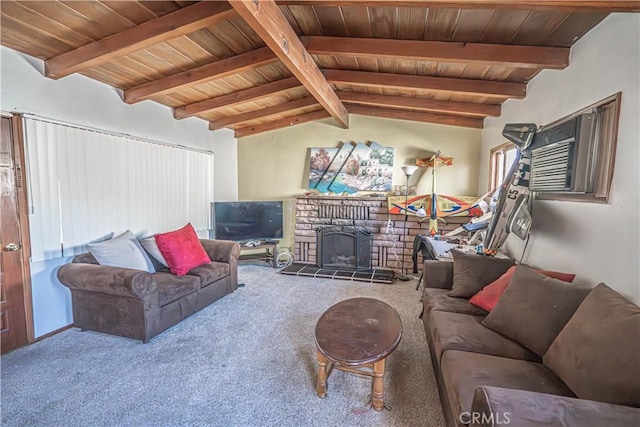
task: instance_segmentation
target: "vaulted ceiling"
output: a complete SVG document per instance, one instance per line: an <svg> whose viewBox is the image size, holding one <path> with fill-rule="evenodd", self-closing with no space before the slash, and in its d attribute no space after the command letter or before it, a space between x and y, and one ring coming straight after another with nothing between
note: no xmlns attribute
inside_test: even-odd
<svg viewBox="0 0 640 427"><path fill-rule="evenodd" d="M639 1L532 1L480 0L458 1L368 1L344 0L270 1L99 1L1 1L1 44L45 61L45 76L58 80L76 72L123 90L123 101L130 104L150 100L171 107L177 120L193 116L208 121L210 129L231 128L240 137L332 116L338 126L348 127L349 113L477 128L482 128L484 118L500 116L501 104L508 99L526 97L526 84L543 69L563 69L569 65L570 46L612 12L640 12Z"/></svg>

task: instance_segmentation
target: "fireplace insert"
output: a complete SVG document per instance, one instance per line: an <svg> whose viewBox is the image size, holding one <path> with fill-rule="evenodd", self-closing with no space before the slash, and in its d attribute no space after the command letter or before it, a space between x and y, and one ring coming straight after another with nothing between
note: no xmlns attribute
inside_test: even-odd
<svg viewBox="0 0 640 427"><path fill-rule="evenodd" d="M327 227L321 227L316 229L317 242L317 263L322 268L327 268L353 270L367 270L371 269L372 233L366 230L355 227L337 226L331 226Z"/></svg>

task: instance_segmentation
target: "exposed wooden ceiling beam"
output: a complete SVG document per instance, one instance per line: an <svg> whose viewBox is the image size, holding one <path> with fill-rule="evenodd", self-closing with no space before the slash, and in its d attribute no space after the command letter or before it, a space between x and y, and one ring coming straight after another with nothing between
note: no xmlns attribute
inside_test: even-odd
<svg viewBox="0 0 640 427"><path fill-rule="evenodd" d="M312 97L306 97L295 100L264 108L250 111L240 114L216 120L209 123L209 130L214 130L231 126L246 122L252 120L264 118L269 116L318 104L317 100Z"/></svg>
<svg viewBox="0 0 640 427"><path fill-rule="evenodd" d="M306 50L283 14L273 0L238 0L230 2L232 6L244 20L262 39L274 52L288 69L292 72L311 94L339 124L342 128L348 128L348 112L320 71L317 65L311 56Z"/></svg>
<svg viewBox="0 0 640 427"><path fill-rule="evenodd" d="M369 106L349 105L348 109L350 113L370 116L404 120L415 121L455 126L483 129L483 119L479 118L437 114L413 111L406 111L394 109L370 107Z"/></svg>
<svg viewBox="0 0 640 427"><path fill-rule="evenodd" d="M428 41L339 37L310 36L300 37L308 52L312 54L357 57L403 59L408 60L457 63L465 63L486 65L537 69L541 68L562 69L569 65L569 48L469 43Z"/></svg>
<svg viewBox="0 0 640 427"><path fill-rule="evenodd" d="M294 77L290 77L285 79L275 81L213 98L187 105L180 107L174 109L174 116L177 120L212 111L219 108L232 106L233 105L253 101L267 97L276 95L302 86L298 80Z"/></svg>
<svg viewBox="0 0 640 427"><path fill-rule="evenodd" d="M316 111L304 114L291 118L283 119L263 124L262 125L239 128L235 130L235 137L238 138L244 137L272 130L274 130L286 127L331 117L329 113L325 110Z"/></svg>
<svg viewBox="0 0 640 427"><path fill-rule="evenodd" d="M638 1L620 0L586 0L582 1L574 0L544 0L540 1L530 0L470 0L462 1L440 0L402 0L398 1L382 0L373 0L366 2L359 0L278 0L277 5L318 6L331 6L335 7L346 6L379 7L403 7L426 8L455 8L478 9L519 9L542 10L598 11L609 12L640 12L640 6Z"/></svg>
<svg viewBox="0 0 640 427"><path fill-rule="evenodd" d="M204 1L175 11L91 43L52 58L45 62L45 73L47 77L58 78L96 66L113 59L170 39L194 32L200 29L228 19L235 15L235 12L227 2L210 2Z"/></svg>
<svg viewBox="0 0 640 427"><path fill-rule="evenodd" d="M329 82L360 86L372 86L415 90L419 89L442 92L451 92L488 97L492 97L504 99L509 98L524 98L526 94L526 85L522 83L436 77L383 73L326 69L322 71Z"/></svg>
<svg viewBox="0 0 640 427"><path fill-rule="evenodd" d="M171 92L189 86L194 85L240 73L253 68L278 61L278 59L272 51L267 47L263 47L258 49L244 53L208 64L176 74L172 75L137 86L124 91L124 102L131 104L147 99L151 97Z"/></svg>
<svg viewBox="0 0 640 427"><path fill-rule="evenodd" d="M484 117L488 116L495 117L500 116L501 109L500 105L451 101L422 98L418 98L356 92L346 91L337 91L339 98L346 104L351 104L366 105L380 107L392 107L397 108L429 111L443 113L463 114Z"/></svg>

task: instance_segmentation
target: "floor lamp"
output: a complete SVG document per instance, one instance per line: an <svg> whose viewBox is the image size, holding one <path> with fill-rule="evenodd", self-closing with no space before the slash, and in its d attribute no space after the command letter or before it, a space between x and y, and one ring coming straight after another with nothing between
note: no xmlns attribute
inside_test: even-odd
<svg viewBox="0 0 640 427"><path fill-rule="evenodd" d="M406 239L407 237L406 230L408 218L408 206L409 180L411 176L415 173L419 166L404 166L400 168L406 177L405 198L405 203L404 208L405 214L404 221L403 234L404 236L402 244L402 259L401 263L402 271L402 275L397 278L398 280L405 281L409 281L410 277L407 276L404 261L405 261Z"/></svg>

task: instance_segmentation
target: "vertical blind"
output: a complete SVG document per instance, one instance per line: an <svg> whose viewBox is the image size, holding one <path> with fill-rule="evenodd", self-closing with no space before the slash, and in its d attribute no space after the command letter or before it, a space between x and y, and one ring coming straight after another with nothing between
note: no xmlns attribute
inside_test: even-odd
<svg viewBox="0 0 640 427"><path fill-rule="evenodd" d="M29 212L32 261L37 261L78 254L86 251L86 244L107 239L118 233L129 229L140 238L156 233L176 229L189 222L199 231L210 229L210 207L213 200L213 154L134 138L128 136L78 127L28 116L25 120L29 195Z"/></svg>

